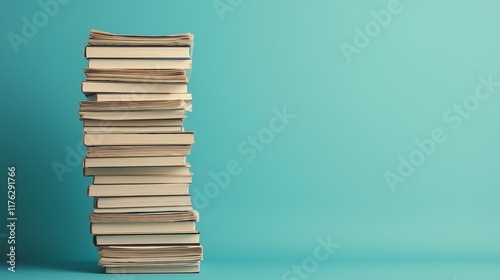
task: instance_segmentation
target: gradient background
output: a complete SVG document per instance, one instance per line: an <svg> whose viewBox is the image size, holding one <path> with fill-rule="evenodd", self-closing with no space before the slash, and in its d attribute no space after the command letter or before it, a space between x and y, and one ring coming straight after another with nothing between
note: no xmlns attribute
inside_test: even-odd
<svg viewBox="0 0 500 280"><path fill-rule="evenodd" d="M356 27L362 28L373 19L371 12L386 9L389 0L363 1L229 1L237 5L220 18L212 1L69 1L15 54L7 36L10 31L20 35L24 17L30 19L41 9L37 2L6 0L0 12L1 118L1 165L4 170L10 164L17 166L17 273L6 273L6 239L0 239L2 262L0 273L11 279L165 279L162 275L102 275L97 264L97 254L89 232L88 216L92 209L92 200L85 195L90 179L82 176L81 163L59 181L51 165L54 161L65 165L68 149L75 151L82 136L82 126L78 119L78 104L84 97L80 90L85 64L83 51L91 28L117 33L142 34L170 34L188 32L195 33L193 72L189 86L194 98L194 110L187 119L186 128L196 131L197 142L189 159L195 174L192 189L202 191L212 180L208 173L222 171L231 159L239 162L243 171L202 208L199 226L205 251L201 274L171 276L176 279L281 279L284 272L313 254L317 238L329 236L341 246L310 275L309 279L497 279L500 275L499 173L500 149L500 88L486 100L456 130L443 120L442 114L473 93L480 76L492 75L494 81L500 81L500 35L498 31L500 2L491 0L471 1L401 1L402 11L348 63L339 46L343 41L352 45ZM384 178L384 171L397 172L398 156L407 157L415 148L414 140L429 138L434 128L442 128L448 137L404 183L391 192ZM285 108L296 118L249 162L237 149L238 145L267 127L275 109ZM0 233L6 233L6 187L0 194ZM6 169L0 179L6 182Z"/></svg>

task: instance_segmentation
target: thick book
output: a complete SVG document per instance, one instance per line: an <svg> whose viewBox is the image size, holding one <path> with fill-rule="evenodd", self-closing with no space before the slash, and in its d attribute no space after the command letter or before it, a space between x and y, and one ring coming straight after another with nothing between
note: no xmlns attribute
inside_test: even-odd
<svg viewBox="0 0 500 280"><path fill-rule="evenodd" d="M185 156L190 153L191 145L158 145L156 146L91 146L87 147L87 158L115 157L147 157L180 156Z"/></svg>
<svg viewBox="0 0 500 280"><path fill-rule="evenodd" d="M93 197L111 197L134 196L147 196L170 195L188 195L189 184L133 184L111 185L97 185L91 184L88 188L88 196Z"/></svg>
<svg viewBox="0 0 500 280"><path fill-rule="evenodd" d="M128 157L112 158L85 158L83 161L83 167L139 167L172 166L186 166L187 162L186 157L176 157L134 157L126 158Z"/></svg>
<svg viewBox="0 0 500 280"><path fill-rule="evenodd" d="M192 69L192 61L189 59L184 60L184 59L171 60L161 59L113 59L93 58L89 58L88 61L88 68L103 69L167 69L188 70Z"/></svg>
<svg viewBox="0 0 500 280"><path fill-rule="evenodd" d="M180 99L187 102L192 102L192 94L188 93L174 94L165 94L155 93L151 94L145 93L138 94L122 93L97 93L93 94L87 95L87 100L92 101L106 102L107 101L111 102L114 101L120 102L135 101L163 101L178 100Z"/></svg>
<svg viewBox="0 0 500 280"><path fill-rule="evenodd" d="M93 184L192 184L192 174L184 176L175 176L165 175L161 176L153 175L137 175L133 176L129 175L120 175L106 176L100 175L94 176Z"/></svg>
<svg viewBox="0 0 500 280"><path fill-rule="evenodd" d="M153 127L166 126L182 126L183 122L182 118L177 119L157 120L116 120L112 121L106 120L83 120L83 127L104 127L102 126L111 127L142 127L149 126Z"/></svg>
<svg viewBox="0 0 500 280"><path fill-rule="evenodd" d="M175 100L155 101L131 101L109 102L83 101L80 102L80 107L79 112L107 111L133 111L156 110L183 109L187 111L191 111L192 107L191 103L180 99Z"/></svg>
<svg viewBox="0 0 500 280"><path fill-rule="evenodd" d="M150 235L94 235L94 242L96 246L107 245L161 245L186 244L199 245L200 238L199 237L199 233L187 233L183 234L172 234Z"/></svg>
<svg viewBox="0 0 500 280"><path fill-rule="evenodd" d="M95 199L95 204L97 208L113 208L136 207L149 207L172 206L191 206L191 197L188 195L181 196L155 196L133 197L99 197Z"/></svg>
<svg viewBox="0 0 500 280"><path fill-rule="evenodd" d="M173 245L171 246L102 246L98 248L98 253L101 257L114 258L125 256L129 258L166 257L172 257L176 256L181 257L198 256L202 256L203 250L202 246L198 245Z"/></svg>
<svg viewBox="0 0 500 280"><path fill-rule="evenodd" d="M91 46L166 46L170 47L181 46L189 46L193 45L194 36L190 33L178 34L165 36L165 35L152 35L148 36L142 35L115 34L98 30L92 29L89 36L88 45Z"/></svg>
<svg viewBox="0 0 500 280"><path fill-rule="evenodd" d="M80 112L80 120L109 120L111 121L116 120L144 120L167 119L177 119L186 117L186 110L182 109L172 109L168 110L157 110L135 111L96 111Z"/></svg>
<svg viewBox="0 0 500 280"><path fill-rule="evenodd" d="M151 274L155 273L160 274L166 274L173 273L177 274L184 273L199 273L200 269L199 263L194 265L172 266L140 266L118 267L105 267L105 273L110 274L147 274L145 273Z"/></svg>
<svg viewBox="0 0 500 280"><path fill-rule="evenodd" d="M126 234L158 234L181 233L192 233L196 232L195 221L181 221L177 222L134 222L112 223L91 223L91 233L95 235Z"/></svg>
<svg viewBox="0 0 500 280"><path fill-rule="evenodd" d="M135 82L131 83L119 82L112 82L90 81L82 81L82 92L87 95L94 93L132 93L136 94L149 93L167 93L174 94L187 93L188 91L186 83L157 83Z"/></svg>
<svg viewBox="0 0 500 280"><path fill-rule="evenodd" d="M194 132L182 132L180 133L156 134L88 134L84 134L83 141L86 146L101 146L108 145L112 146L133 145L190 145L194 144Z"/></svg>
<svg viewBox="0 0 500 280"><path fill-rule="evenodd" d="M86 58L151 58L172 59L170 58L179 59L190 59L192 54L192 49L190 46L176 47L155 47L151 46L147 47L119 46L87 46L84 50L84 54Z"/></svg>
<svg viewBox="0 0 500 280"><path fill-rule="evenodd" d="M141 223L171 222L190 221L198 221L199 217L198 211L190 210L188 211L164 211L160 212L138 213L123 213L119 214L113 213L93 213L88 217L92 223Z"/></svg>

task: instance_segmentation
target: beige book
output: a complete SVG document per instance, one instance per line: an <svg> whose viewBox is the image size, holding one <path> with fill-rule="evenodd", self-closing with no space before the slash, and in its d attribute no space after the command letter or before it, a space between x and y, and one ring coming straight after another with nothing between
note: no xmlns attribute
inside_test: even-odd
<svg viewBox="0 0 500 280"><path fill-rule="evenodd" d="M173 119L149 120L112 120L114 121L106 120L83 120L83 127L146 127L151 126L149 127L178 126L183 126L183 118Z"/></svg>
<svg viewBox="0 0 500 280"><path fill-rule="evenodd" d="M182 109L174 109L170 110L158 110L136 111L102 111L80 112L80 120L109 120L111 121L116 120L143 120L166 119L177 119L186 117L186 110Z"/></svg>
<svg viewBox="0 0 500 280"><path fill-rule="evenodd" d="M191 206L191 198L188 194L183 196L157 196L135 197L99 197L95 199L95 205L99 208L113 208L136 207L149 207L172 206Z"/></svg>
<svg viewBox="0 0 500 280"><path fill-rule="evenodd" d="M152 175L136 175L132 176L128 175L101 176L94 176L93 184L192 184L192 174L184 176L174 176L166 175L160 176Z"/></svg>
<svg viewBox="0 0 500 280"><path fill-rule="evenodd" d="M149 213L153 212L174 211L191 211L193 210L192 206L166 206L162 207L135 207L113 208L94 208L94 213L113 214L113 215L127 213Z"/></svg>
<svg viewBox="0 0 500 280"><path fill-rule="evenodd" d="M172 156L185 156L190 153L191 145L160 145L156 146L87 146L87 157L90 158L113 157L139 157Z"/></svg>
<svg viewBox="0 0 500 280"><path fill-rule="evenodd" d="M88 134L84 134L83 141L86 146L96 146L115 145L119 146L126 145L190 145L194 144L194 132L182 132L180 133L156 134Z"/></svg>
<svg viewBox="0 0 500 280"><path fill-rule="evenodd" d="M188 102L192 102L192 95L188 93L180 94L162 94L158 93L154 94L142 93L138 94L124 93L97 93L95 94L87 95L87 100L103 102L110 101L126 102L127 101L163 101L176 100L180 99Z"/></svg>
<svg viewBox="0 0 500 280"><path fill-rule="evenodd" d="M161 58L166 59L170 58L181 59L191 59L191 46L177 47L155 47L149 46L145 47L117 46L86 46L84 52L85 58Z"/></svg>
<svg viewBox="0 0 500 280"><path fill-rule="evenodd" d="M192 63L191 59L180 59L176 60L158 59L119 59L89 58L88 61L88 68L111 69L170 69L187 70L192 69Z"/></svg>
<svg viewBox="0 0 500 280"><path fill-rule="evenodd" d="M141 82L154 83L188 83L191 72L191 69L119 69L111 68L107 69L91 68L85 68L84 71L85 72L87 81L101 81L124 82L136 82L143 83Z"/></svg>
<svg viewBox="0 0 500 280"><path fill-rule="evenodd" d="M192 107L191 103L180 99L175 100L155 101L136 101L114 102L107 102L85 101L80 101L80 107L79 112L104 111L133 111L156 110L183 109L191 112Z"/></svg>
<svg viewBox="0 0 500 280"><path fill-rule="evenodd" d="M157 83L137 82L133 83L117 82L86 81L85 81L82 81L82 92L88 95L94 93L131 93L135 94L150 93L167 93L174 94L187 93L187 83Z"/></svg>
<svg viewBox="0 0 500 280"><path fill-rule="evenodd" d="M203 253L203 248L199 245L173 245L169 246L102 246L98 248L98 253L103 259L104 257L111 258L117 258L125 256L128 258L169 257L191 257L201 257Z"/></svg>
<svg viewBox="0 0 500 280"><path fill-rule="evenodd" d="M115 223L91 223L91 233L95 235L99 234L103 235L110 234L157 234L180 233L187 233L196 232L195 221L181 221L179 222L137 222Z"/></svg>
<svg viewBox="0 0 500 280"><path fill-rule="evenodd" d="M188 195L189 184L132 184L110 185L97 185L91 184L88 188L88 196L93 197L111 197L134 196L143 196L166 195Z"/></svg>
<svg viewBox="0 0 500 280"><path fill-rule="evenodd" d="M138 213L123 213L119 214L113 213L92 213L89 217L90 221L95 224L98 223L147 223L169 222L192 221L198 221L199 217L198 211L190 210L188 211L166 211L160 212Z"/></svg>
<svg viewBox="0 0 500 280"><path fill-rule="evenodd" d="M152 273L162 274L177 273L175 274L184 273L199 273L200 269L199 263L195 265L173 266L140 266L126 267L128 266L122 267L105 267L105 273L110 274L154 274Z"/></svg>
<svg viewBox="0 0 500 280"><path fill-rule="evenodd" d="M113 126L105 127L106 126L98 127L84 127L84 133L92 133L96 134L103 133L116 133L129 134L152 133L161 133L180 132L184 131L182 126L175 126L153 127L117 127Z"/></svg>
<svg viewBox="0 0 500 280"><path fill-rule="evenodd" d="M164 36L166 35L152 36L137 35L119 34L115 34L98 30L92 29L90 33L89 38L88 45L91 46L166 46L170 47L181 46L189 46L193 45L194 35L190 33L172 35Z"/></svg>
<svg viewBox="0 0 500 280"><path fill-rule="evenodd" d="M174 176L182 176L191 175L189 168L189 165L185 166L163 166L131 167L84 167L84 176L113 175L143 175Z"/></svg>
<svg viewBox="0 0 500 280"><path fill-rule="evenodd" d="M85 158L83 161L83 167L151 167L158 166L156 167L165 166L186 166L187 162L186 157L132 157L128 158L122 157L120 158Z"/></svg>
<svg viewBox="0 0 500 280"><path fill-rule="evenodd" d="M145 235L95 235L94 237L95 245L99 246L104 245L164 245L171 244L169 245L180 244L194 244L198 245L200 240L199 237L199 233L185 233L183 234L175 234Z"/></svg>

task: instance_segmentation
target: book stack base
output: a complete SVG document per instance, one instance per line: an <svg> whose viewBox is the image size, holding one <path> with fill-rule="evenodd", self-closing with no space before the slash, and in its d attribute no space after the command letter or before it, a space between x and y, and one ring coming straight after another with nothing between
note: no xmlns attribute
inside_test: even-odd
<svg viewBox="0 0 500 280"><path fill-rule="evenodd" d="M187 112L191 111L191 95L187 90L191 66L191 57L193 38L191 34L167 36L146 36L118 35L92 30L85 52L89 67L85 69L86 79L82 84L82 91L88 99L80 103L80 118L83 122L84 132L83 141L87 148L87 155L83 162L84 176L93 176L93 182L88 188L88 195L94 198L94 210L90 217L90 230L98 249L99 265L104 267L106 273L199 273L203 252L196 223L199 219L198 211L193 210L189 187L192 181L192 175L187 158L194 140L194 132L184 130L183 122Z"/></svg>

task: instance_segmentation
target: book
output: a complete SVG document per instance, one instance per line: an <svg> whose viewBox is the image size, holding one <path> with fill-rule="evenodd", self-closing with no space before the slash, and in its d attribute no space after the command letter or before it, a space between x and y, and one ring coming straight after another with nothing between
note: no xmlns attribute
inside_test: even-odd
<svg viewBox="0 0 500 280"><path fill-rule="evenodd" d="M182 126L173 126L151 127L153 126L145 127L119 127L113 126L91 127L84 127L83 131L86 133L114 133L129 134L152 133L161 133L180 132L184 131Z"/></svg>
<svg viewBox="0 0 500 280"><path fill-rule="evenodd" d="M189 33L172 35L144 36L121 34L114 34L98 30L92 29L89 36L88 45L91 46L170 46L168 47L177 46L189 46L193 45L194 35Z"/></svg>
<svg viewBox="0 0 500 280"><path fill-rule="evenodd" d="M165 195L188 195L189 184L130 184L108 185L97 185L91 184L88 188L88 196L95 197L110 197L133 196L142 196Z"/></svg>
<svg viewBox="0 0 500 280"><path fill-rule="evenodd" d="M114 158L85 158L83 161L83 167L134 167L175 166L187 166L187 161L185 156L177 157L174 156L170 157L134 157L126 158L128 157Z"/></svg>
<svg viewBox="0 0 500 280"><path fill-rule="evenodd" d="M136 59L130 60L107 58L109 59L99 58L92 58L88 59L88 63L87 68L110 69L176 69L187 70L192 69L192 62L190 59L184 60L176 60L154 59Z"/></svg>
<svg viewBox="0 0 500 280"><path fill-rule="evenodd" d="M88 217L92 223L122 223L145 222L151 223L160 222L169 222L192 221L198 221L199 215L197 211L190 210L188 211L158 211L146 213L124 213L120 215L117 215L113 213L93 213Z"/></svg>
<svg viewBox="0 0 500 280"><path fill-rule="evenodd" d="M169 93L174 94L187 93L187 83L149 83L145 81L141 82L113 82L91 81L82 81L82 92L87 95L93 93L132 93L136 94L149 93Z"/></svg>
<svg viewBox="0 0 500 280"><path fill-rule="evenodd" d="M101 208L112 208L135 207L149 207L172 206L191 206L191 197L188 195L184 195L182 196L154 196L132 197L101 197L95 198L95 203L96 207Z"/></svg>
<svg viewBox="0 0 500 280"><path fill-rule="evenodd" d="M177 273L175 274L184 273L199 273L200 269L199 263L194 265L186 265L178 266L180 265L172 266L136 266L114 267L109 266L105 267L105 273L110 273L123 274L130 273L135 274L156 273L160 274L171 273Z"/></svg>
<svg viewBox="0 0 500 280"><path fill-rule="evenodd" d="M192 95L188 93L174 94L163 94L157 93L151 94L143 93L139 94L121 93L96 93L87 95L87 100L92 101L103 101L101 102L110 101L161 101L177 100L180 99L187 102L192 101Z"/></svg>
<svg viewBox="0 0 500 280"><path fill-rule="evenodd" d="M188 69L123 69L109 68L105 69L95 68L85 68L84 71L85 72L87 81L100 81L123 82L144 82L167 83L188 83L191 71Z"/></svg>
<svg viewBox="0 0 500 280"><path fill-rule="evenodd" d="M87 158L115 157L153 157L157 156L161 157L166 156L187 156L190 152L191 145L156 145L154 146L87 146Z"/></svg>
<svg viewBox="0 0 500 280"><path fill-rule="evenodd" d="M199 245L199 232L197 233L169 234L160 234L156 235L152 234L142 235L96 235L94 240L96 245L144 245L181 244L188 244Z"/></svg>
<svg viewBox="0 0 500 280"><path fill-rule="evenodd" d="M98 254L102 257L114 258L119 257L126 256L129 258L156 257L165 257L180 256L184 257L195 256L201 256L203 250L202 246L196 245L180 245L158 246L112 246L101 246L98 250Z"/></svg>
<svg viewBox="0 0 500 280"><path fill-rule="evenodd" d="M191 59L191 46L175 47L165 47L141 46L137 47L127 46L87 46L84 50L84 54L85 58L157 58L180 59Z"/></svg>
<svg viewBox="0 0 500 280"><path fill-rule="evenodd" d="M85 101L80 102L80 112L107 111L137 111L154 110L183 109L187 111L191 111L192 107L191 103L180 99L175 100L155 101L131 101L111 102L107 102Z"/></svg>
<svg viewBox="0 0 500 280"><path fill-rule="evenodd" d="M186 115L186 111L182 109L173 109L169 110L158 110L136 111L98 111L80 112L80 118L83 120L89 119L90 120L143 120L166 119L173 119L184 118Z"/></svg>
<svg viewBox="0 0 500 280"><path fill-rule="evenodd" d="M94 208L93 213L106 213L112 214L116 217L116 214L132 213L136 214L137 213L148 213L157 212L172 211L176 212L183 211L191 211L193 210L192 206L164 206L160 207L134 207L112 208Z"/></svg>
<svg viewBox="0 0 500 280"><path fill-rule="evenodd" d="M179 126L183 126L183 119L179 118L179 119L155 120L112 120L114 121L108 120L83 120L84 129L86 127L142 127L154 127Z"/></svg>
<svg viewBox="0 0 500 280"><path fill-rule="evenodd" d="M88 134L84 134L83 140L85 145L89 146L114 145L185 145L189 145L194 144L194 132L182 132L180 133L156 134Z"/></svg>
<svg viewBox="0 0 500 280"><path fill-rule="evenodd" d="M175 176L182 176L191 175L188 164L188 166L150 166L128 167L84 167L84 176L109 175L129 175L127 176L136 175L157 175L166 176L166 175L174 177Z"/></svg>
<svg viewBox="0 0 500 280"><path fill-rule="evenodd" d="M131 222L109 223L91 223L91 233L95 235L124 234L157 234L180 233L185 233L196 232L195 221L181 221L177 222Z"/></svg>
<svg viewBox="0 0 500 280"><path fill-rule="evenodd" d="M192 175L178 176L174 176L164 175L160 176L154 175L115 175L109 176L100 175L94 176L93 184L192 184Z"/></svg>

